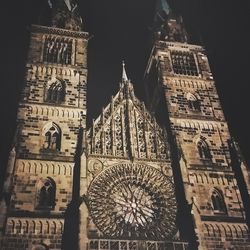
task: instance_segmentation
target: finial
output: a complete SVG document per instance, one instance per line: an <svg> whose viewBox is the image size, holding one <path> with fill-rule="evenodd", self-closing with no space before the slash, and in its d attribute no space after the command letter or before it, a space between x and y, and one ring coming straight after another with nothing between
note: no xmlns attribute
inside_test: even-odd
<svg viewBox="0 0 250 250"><path fill-rule="evenodd" d="M122 78L122 82L124 82L128 81L128 79L125 68L125 64L123 60L122 62L123 67Z"/></svg>

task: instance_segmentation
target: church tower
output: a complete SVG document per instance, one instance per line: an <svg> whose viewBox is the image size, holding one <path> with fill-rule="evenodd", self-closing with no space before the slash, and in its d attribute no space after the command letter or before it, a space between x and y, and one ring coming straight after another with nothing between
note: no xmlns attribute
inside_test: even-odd
<svg viewBox="0 0 250 250"><path fill-rule="evenodd" d="M50 26L31 25L30 42L26 67L25 84L19 105L17 119L18 129L15 143L11 153L5 179L3 197L1 204L1 249L40 249L61 249L62 235L64 227L64 213L68 204L71 200L74 168L74 157L76 149L79 127L85 128L86 122L86 89L87 67L87 48L88 34L82 31L82 21L78 13L77 5L71 1L56 0L50 2L51 21Z"/></svg>
<svg viewBox="0 0 250 250"><path fill-rule="evenodd" d="M147 92L148 106L151 112L166 126L170 143L174 177L178 184L176 200L179 205L180 217L180 230L182 237L191 239L193 249L240 249L250 249L249 232L246 222L246 214L241 195L234 171L234 162L231 152L232 139L222 109L209 64L205 49L201 46L190 43L181 18L173 12L165 0L160 0L158 4L155 17L155 41L145 74L145 85ZM189 224L194 229L189 231L185 229Z"/></svg>

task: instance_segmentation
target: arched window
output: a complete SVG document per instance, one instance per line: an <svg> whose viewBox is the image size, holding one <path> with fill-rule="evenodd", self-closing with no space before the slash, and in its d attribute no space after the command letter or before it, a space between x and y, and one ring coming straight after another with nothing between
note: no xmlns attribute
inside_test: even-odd
<svg viewBox="0 0 250 250"><path fill-rule="evenodd" d="M197 144L197 147L199 155L201 159L211 159L211 155L210 150L208 144L204 141L206 140L200 139Z"/></svg>
<svg viewBox="0 0 250 250"><path fill-rule="evenodd" d="M188 92L186 96L187 100L189 109L193 111L200 111L200 100L193 94L189 93Z"/></svg>
<svg viewBox="0 0 250 250"><path fill-rule="evenodd" d="M221 191L217 189L214 189L212 193L212 194L211 198L214 211L220 213L226 213L226 207L223 196Z"/></svg>
<svg viewBox="0 0 250 250"><path fill-rule="evenodd" d="M56 186L56 185L53 179L48 177L49 178L44 179L40 179L37 185L37 203L37 209L48 209L50 210L54 208L55 204Z"/></svg>
<svg viewBox="0 0 250 250"><path fill-rule="evenodd" d="M64 82L58 79L56 79L56 81L52 83L49 87L47 91L47 96L46 100L49 102L56 103L60 103L64 101L65 97L65 86Z"/></svg>
<svg viewBox="0 0 250 250"><path fill-rule="evenodd" d="M45 126L43 130L44 140L44 146L43 144L44 149L58 150L58 151L60 150L61 142L61 131L60 129L55 123L51 122Z"/></svg>

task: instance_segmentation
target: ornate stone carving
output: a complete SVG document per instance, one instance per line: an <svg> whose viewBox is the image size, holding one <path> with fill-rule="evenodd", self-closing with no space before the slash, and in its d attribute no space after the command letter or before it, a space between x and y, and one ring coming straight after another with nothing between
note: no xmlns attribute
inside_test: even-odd
<svg viewBox="0 0 250 250"><path fill-rule="evenodd" d="M116 96L112 100L110 104L104 109L102 114L93 122L93 126L87 133L88 141L91 142L92 147L89 147L88 152L91 154L96 154L109 155L121 157L127 157L130 155L135 158L152 159L168 159L168 154L166 132L157 124L155 120L146 109L144 104L135 97L132 84L129 81L122 84L120 89Z"/></svg>
<svg viewBox="0 0 250 250"><path fill-rule="evenodd" d="M92 182L88 190L89 206L91 216L94 222L101 232L108 237L136 238L147 239L162 239L171 238L176 232L175 219L177 210L173 183L172 178L164 175L158 170L150 166L138 164L119 164L106 169L97 176Z"/></svg>

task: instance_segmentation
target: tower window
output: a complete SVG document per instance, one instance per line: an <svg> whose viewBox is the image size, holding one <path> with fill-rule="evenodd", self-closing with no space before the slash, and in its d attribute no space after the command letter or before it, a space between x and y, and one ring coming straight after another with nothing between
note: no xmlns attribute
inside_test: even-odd
<svg viewBox="0 0 250 250"><path fill-rule="evenodd" d="M208 144L204 141L206 140L200 139L197 144L198 152L201 159L211 159L211 157L210 150Z"/></svg>
<svg viewBox="0 0 250 250"><path fill-rule="evenodd" d="M37 208L40 209L53 209L55 205L55 204L56 185L53 179L48 177L48 178L40 180L39 181L37 187Z"/></svg>
<svg viewBox="0 0 250 250"><path fill-rule="evenodd" d="M186 96L187 100L189 109L193 111L200 111L200 100L193 94L189 93L188 92Z"/></svg>
<svg viewBox="0 0 250 250"><path fill-rule="evenodd" d="M58 151L60 150L61 142L61 131L59 127L54 123L50 123L45 126L44 131L43 133L45 138L44 141L44 147L45 149L58 150Z"/></svg>
<svg viewBox="0 0 250 250"><path fill-rule="evenodd" d="M193 53L187 52L176 51L172 51L171 54L172 63L173 67L174 73L179 74L193 76L198 76L198 71Z"/></svg>
<svg viewBox="0 0 250 250"><path fill-rule="evenodd" d="M47 91L47 96L46 100L49 102L56 103L60 103L64 101L65 97L65 86L64 82L58 79L56 79L56 81L52 83L49 87Z"/></svg>
<svg viewBox="0 0 250 250"><path fill-rule="evenodd" d="M215 212L224 213L226 213L226 207L222 193L218 189L214 189L212 193L211 199L212 201L213 208Z"/></svg>
<svg viewBox="0 0 250 250"><path fill-rule="evenodd" d="M71 64L72 45L72 41L71 40L55 38L47 37L45 40L44 45L43 60L46 62L52 63L67 64Z"/></svg>

